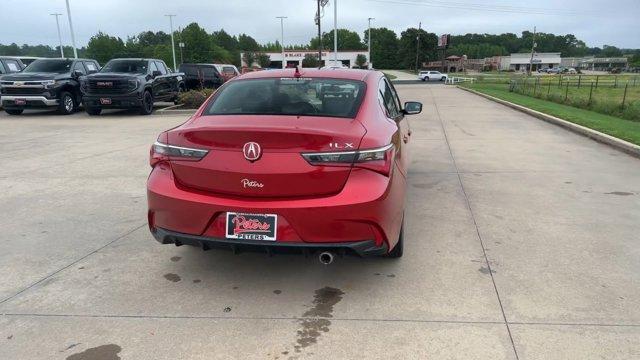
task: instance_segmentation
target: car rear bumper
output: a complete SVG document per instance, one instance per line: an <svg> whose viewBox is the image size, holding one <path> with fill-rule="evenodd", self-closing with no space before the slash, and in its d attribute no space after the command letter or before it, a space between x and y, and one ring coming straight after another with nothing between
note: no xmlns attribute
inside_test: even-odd
<svg viewBox="0 0 640 360"><path fill-rule="evenodd" d="M390 249L396 244L400 232L404 204L406 181L403 175L396 169L390 178L366 169L353 169L342 191L333 195L310 198L258 198L254 197L240 198L188 189L176 184L169 164L158 164L152 171L147 182L148 216L150 231L155 234L164 231L183 235L184 240L179 243L200 245L204 242L213 245L236 245L236 240L226 239L226 212L257 214L277 214L277 240L273 242L259 241L259 247L271 246L288 248L295 247L311 249L340 247L353 248L356 253L363 254L376 251L358 250L360 246L365 248ZM162 243L175 243L172 237L160 236ZM241 244L248 243L240 239Z"/></svg>
<svg viewBox="0 0 640 360"><path fill-rule="evenodd" d="M50 99L44 96L35 96L31 95L27 96L15 95L1 95L0 101L3 107L8 109L17 108L40 108L58 106L60 100L56 99ZM15 105L15 99L26 100L26 105Z"/></svg>
<svg viewBox="0 0 640 360"><path fill-rule="evenodd" d="M299 254L310 255L325 251L331 251L341 255L354 255L362 257L379 256L388 253L388 247L386 243L377 246L374 240L367 240L354 242L336 243L307 243L259 241L227 239L220 239L179 233L160 228L155 228L152 232L155 239L162 244L175 244L176 246L187 245L199 247L204 250L217 249L221 249L230 250L236 254L244 252L256 252L265 253L270 255L277 254Z"/></svg>

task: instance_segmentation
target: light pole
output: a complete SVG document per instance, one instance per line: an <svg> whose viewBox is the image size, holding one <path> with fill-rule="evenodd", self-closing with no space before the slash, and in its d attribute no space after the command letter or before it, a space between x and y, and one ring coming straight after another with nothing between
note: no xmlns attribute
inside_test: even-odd
<svg viewBox="0 0 640 360"><path fill-rule="evenodd" d="M371 55L371 20L373 20L376 18L370 18L372 17L368 18L368 68L370 69L372 68Z"/></svg>
<svg viewBox="0 0 640 360"><path fill-rule="evenodd" d="M170 23L171 39L172 45L173 65L173 70L176 71L176 60L175 47L174 38L173 23L172 19L177 15L170 14L164 16L169 17Z"/></svg>
<svg viewBox="0 0 640 360"><path fill-rule="evenodd" d="M532 41L532 45L531 54L528 72L528 76L531 76L532 72L532 67L534 54L536 46L535 38L536 34L536 27L534 26L533 36Z"/></svg>
<svg viewBox="0 0 640 360"><path fill-rule="evenodd" d="M275 18L281 19L280 20L281 24L281 42L282 62L282 69L285 69L286 67L285 56L284 39L283 20L287 18L286 16L279 16Z"/></svg>
<svg viewBox="0 0 640 360"><path fill-rule="evenodd" d="M74 58L78 58L78 56L76 46L75 38L72 21L71 13L70 9L69 0L66 0L66 6L71 35L73 50L74 54Z"/></svg>
<svg viewBox="0 0 640 360"><path fill-rule="evenodd" d="M334 66L337 66L338 61L337 60L337 0L334 0Z"/></svg>
<svg viewBox="0 0 640 360"><path fill-rule="evenodd" d="M419 55L420 39L421 23L420 21L416 39L416 54L415 69L417 75L418 73L418 67Z"/></svg>
<svg viewBox="0 0 640 360"><path fill-rule="evenodd" d="M49 15L54 16L55 16L56 20L58 37L59 39L61 58L64 58L64 54L62 41L60 28L59 21L59 16L63 15L59 13L54 13Z"/></svg>

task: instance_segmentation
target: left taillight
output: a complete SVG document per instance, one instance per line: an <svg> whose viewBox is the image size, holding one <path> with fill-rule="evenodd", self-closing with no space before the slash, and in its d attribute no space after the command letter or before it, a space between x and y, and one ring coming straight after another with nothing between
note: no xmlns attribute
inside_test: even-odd
<svg viewBox="0 0 640 360"><path fill-rule="evenodd" d="M191 161L198 161L208 154L208 150L198 149L169 145L156 141L152 146L150 150L150 164L152 168L158 163L172 159Z"/></svg>
<svg viewBox="0 0 640 360"><path fill-rule="evenodd" d="M311 165L318 166L352 166L372 170L387 176L390 174L394 156L394 148L393 143L380 148L343 152L309 153L303 153L302 155Z"/></svg>

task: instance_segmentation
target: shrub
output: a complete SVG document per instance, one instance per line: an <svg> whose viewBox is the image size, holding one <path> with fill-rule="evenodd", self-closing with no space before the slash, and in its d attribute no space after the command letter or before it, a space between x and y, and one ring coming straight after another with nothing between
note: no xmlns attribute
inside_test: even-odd
<svg viewBox="0 0 640 360"><path fill-rule="evenodd" d="M215 89L206 88L201 90L193 90L179 94L178 104L182 105L181 109L182 108L189 109L196 109L200 107L215 91Z"/></svg>

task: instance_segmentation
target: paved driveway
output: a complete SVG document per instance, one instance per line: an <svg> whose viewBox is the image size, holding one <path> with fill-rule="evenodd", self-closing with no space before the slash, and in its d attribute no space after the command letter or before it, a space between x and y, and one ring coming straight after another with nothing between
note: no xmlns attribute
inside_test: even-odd
<svg viewBox="0 0 640 360"><path fill-rule="evenodd" d="M445 86L399 85L402 99L424 101L424 114L413 117L413 164L410 172L405 257L400 260L346 258L326 268L315 259L292 256L241 255L156 244L146 229L145 187L148 148L159 131L184 121L184 117L159 116L143 117L117 113L97 118L30 115L16 118L0 115L0 204L0 359L273 359L304 358L333 359L378 358L461 359L640 359L640 160L469 93Z"/></svg>

